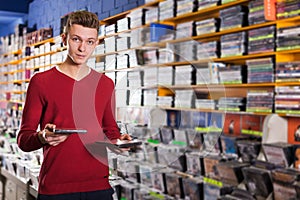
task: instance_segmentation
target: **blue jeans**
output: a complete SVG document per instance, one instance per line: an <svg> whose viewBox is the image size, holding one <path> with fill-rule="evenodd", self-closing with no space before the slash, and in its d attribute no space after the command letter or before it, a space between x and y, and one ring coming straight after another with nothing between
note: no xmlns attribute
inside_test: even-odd
<svg viewBox="0 0 300 200"><path fill-rule="evenodd" d="M49 195L47 195L39 194L37 200L113 200L112 194L113 196L114 190L111 188L107 190L103 190L88 192L69 193L67 194Z"/></svg>

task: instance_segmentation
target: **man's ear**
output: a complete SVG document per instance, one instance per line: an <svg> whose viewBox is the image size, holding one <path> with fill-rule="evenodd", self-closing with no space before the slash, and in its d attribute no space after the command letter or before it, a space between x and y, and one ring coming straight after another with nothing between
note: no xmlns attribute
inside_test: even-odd
<svg viewBox="0 0 300 200"><path fill-rule="evenodd" d="M65 46L67 45L67 37L66 33L64 33L60 36L62 37L62 41Z"/></svg>

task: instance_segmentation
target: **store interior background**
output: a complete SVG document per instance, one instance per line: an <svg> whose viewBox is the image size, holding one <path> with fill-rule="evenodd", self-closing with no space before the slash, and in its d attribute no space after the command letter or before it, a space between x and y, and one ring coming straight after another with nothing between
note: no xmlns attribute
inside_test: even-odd
<svg viewBox="0 0 300 200"><path fill-rule="evenodd" d="M5 36L14 33L14 29L17 24L28 23L28 27L37 26L37 30L43 28L47 28L51 26L53 29L53 36L58 36L60 32L60 18L65 15L73 11L82 9L86 9L97 14L100 20L134 8L144 4L144 0L10 0L9 3L5 0L1 0L3 3L0 4L0 36Z"/></svg>
<svg viewBox="0 0 300 200"><path fill-rule="evenodd" d="M60 36L61 23L60 19L64 16L73 11L82 9L91 11L97 14L100 20L116 15L125 11L133 9L144 4L146 0L10 0L9 3L5 2L2 0L3 2L0 6L0 37L11 34L15 32L16 25L26 23L30 28L36 26L36 30L49 27L53 28L53 37ZM279 140L280 133L285 131L288 126L286 120L285 123L279 123L276 121L273 122L272 126L267 127L269 131L267 132L276 132L276 134L271 135L273 140ZM299 122L299 115L294 116L290 116L286 115L284 119L289 119L291 122L294 128ZM205 179L206 183L204 185L209 185L207 190L210 191L210 184L217 187L220 182L214 181L214 179ZM238 121L248 121L251 123L250 117L248 118L248 113L243 113L237 117ZM300 190L300 173L292 171L297 179L297 183L298 193ZM124 173L128 179L137 179L138 173ZM124 164L125 165L124 169L129 170L132 168L136 169L135 167L139 164L133 164L128 162L128 166ZM144 170L148 172L147 170L151 171L149 166L144 163L140 167L140 171ZM235 166L240 169L243 167L248 166L243 163L238 163L238 165L229 165L227 166L235 168ZM177 181L182 179L175 177L172 173L168 173L172 175L170 175L169 180L175 180ZM17 183L16 177L12 176L8 174L4 174L9 179L13 180ZM192 180L190 184L194 184L199 188L200 183L196 182L199 180ZM191 160L196 156L198 160L199 155L190 154L188 155ZM150 173L142 173L146 175L139 178L144 180L149 181L146 176ZM251 141L251 145L256 146L260 146L261 142L260 141L256 143ZM208 113L204 116L219 116L218 113L213 114ZM295 52L290 52L286 54L293 54L300 55L299 51L296 50ZM187 112L182 113L192 113L198 117L202 117L196 112ZM151 148L158 152L155 145L151 146L149 145ZM287 134L281 134L285 136L283 141L287 141ZM291 148L286 148L285 146L278 148L285 150ZM9 190L9 184L6 184L5 190ZM22 188L18 191L26 191L28 188ZM211 162L216 161L215 157L212 157ZM129 185L127 189L131 192L131 185ZM167 132L170 131L168 128L162 129ZM292 183L288 188L295 187ZM176 113L176 107L174 111L168 113ZM139 115L141 119L144 114L143 113ZM174 181L167 181L170 183L177 183ZM297 26L299 25L300 17L297 22ZM228 125L229 120L226 119L227 127ZM258 87L260 87L265 83L261 83ZM265 185L272 187L270 183ZM284 24L282 21L277 24ZM167 118L163 115L161 115L162 118ZM284 195L289 192L288 190L286 193L281 193ZM0 49L0 54L4 53ZM231 117L236 117L233 113ZM254 114L253 116L260 116L258 113L258 115ZM258 121L262 125L262 120ZM142 130L143 127L137 127ZM292 132L292 129L290 128L289 132ZM229 118L230 113L226 116ZM267 115L263 115L262 119ZM293 189L292 195L294 195L294 191ZM251 111L249 116L252 116ZM187 115L188 117L193 116L191 115ZM193 124L192 119L190 123ZM29 194L31 188L29 187ZM281 187L277 190L280 191ZM274 88L276 85L274 82ZM266 87L269 87L266 83ZM149 151L151 153L155 151ZM265 179L269 181L271 179ZM279 120L284 120L280 118ZM260 154L261 158L263 156ZM298 145L300 141L299 139L298 144ZM258 171L259 174L261 171ZM259 177L263 177L262 175ZM145 191L141 191L141 193ZM266 196L270 194L268 193ZM182 188L179 189L183 190ZM299 150L300 153L300 147Z"/></svg>

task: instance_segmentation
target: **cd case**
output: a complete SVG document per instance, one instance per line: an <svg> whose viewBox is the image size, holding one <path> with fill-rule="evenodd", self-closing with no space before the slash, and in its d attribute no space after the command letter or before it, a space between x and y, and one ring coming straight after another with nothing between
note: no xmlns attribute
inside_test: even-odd
<svg viewBox="0 0 300 200"><path fill-rule="evenodd" d="M81 134L83 133L87 133L87 130L83 129L53 129L52 131L56 134L68 134L77 133Z"/></svg>
<svg viewBox="0 0 300 200"><path fill-rule="evenodd" d="M123 148L129 148L136 147L140 145L142 145L142 141L138 139L128 140L121 140L117 139L116 141L109 141L111 142L107 141L108 142L102 141L97 141L98 144L102 144L104 143L109 146L110 145L115 145L116 147Z"/></svg>

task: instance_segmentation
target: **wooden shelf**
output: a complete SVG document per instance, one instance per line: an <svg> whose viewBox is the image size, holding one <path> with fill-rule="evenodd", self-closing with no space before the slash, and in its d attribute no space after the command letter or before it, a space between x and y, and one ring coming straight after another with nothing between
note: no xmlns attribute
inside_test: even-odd
<svg viewBox="0 0 300 200"><path fill-rule="evenodd" d="M217 113L230 114L234 114L251 115L268 115L273 113L255 112L238 111L229 111L221 110L205 109L192 108L188 108L182 107L184 108L173 107L157 106L160 108L166 110L184 111L188 111L205 112Z"/></svg>
<svg viewBox="0 0 300 200"><path fill-rule="evenodd" d="M47 43L54 43L54 41L55 43L54 38L50 38L45 40L29 45L32 46L37 46Z"/></svg>
<svg viewBox="0 0 300 200"><path fill-rule="evenodd" d="M169 24L171 23L175 24L180 23L187 21L189 21L189 19L196 19L207 18L208 14L212 13L217 12L220 10L237 5L240 5L244 3L248 3L250 1L248 0L236 0L238 1L231 2L221 5L216 6L212 6L207 8L196 11L197 12L188 13L175 17L167 19L161 21L161 23L165 23Z"/></svg>
<svg viewBox="0 0 300 200"><path fill-rule="evenodd" d="M0 56L7 57L9 55L18 55L22 54L22 50L20 49L15 51L14 51L3 54Z"/></svg>
<svg viewBox="0 0 300 200"><path fill-rule="evenodd" d="M118 36L123 37L122 34L127 34L132 31L134 30L148 28L150 27L150 24L147 24L145 25L133 28L119 32L117 32L115 33L102 36L101 36L98 38L100 41L105 39L106 38L112 37L116 37Z"/></svg>
<svg viewBox="0 0 300 200"><path fill-rule="evenodd" d="M158 5L159 3L164 1L166 0L155 0L155 1L147 3L136 8L120 13L110 17L104 19L100 21L100 24L106 25L114 23L118 20L123 18L131 12L137 9L141 9L144 8Z"/></svg>

